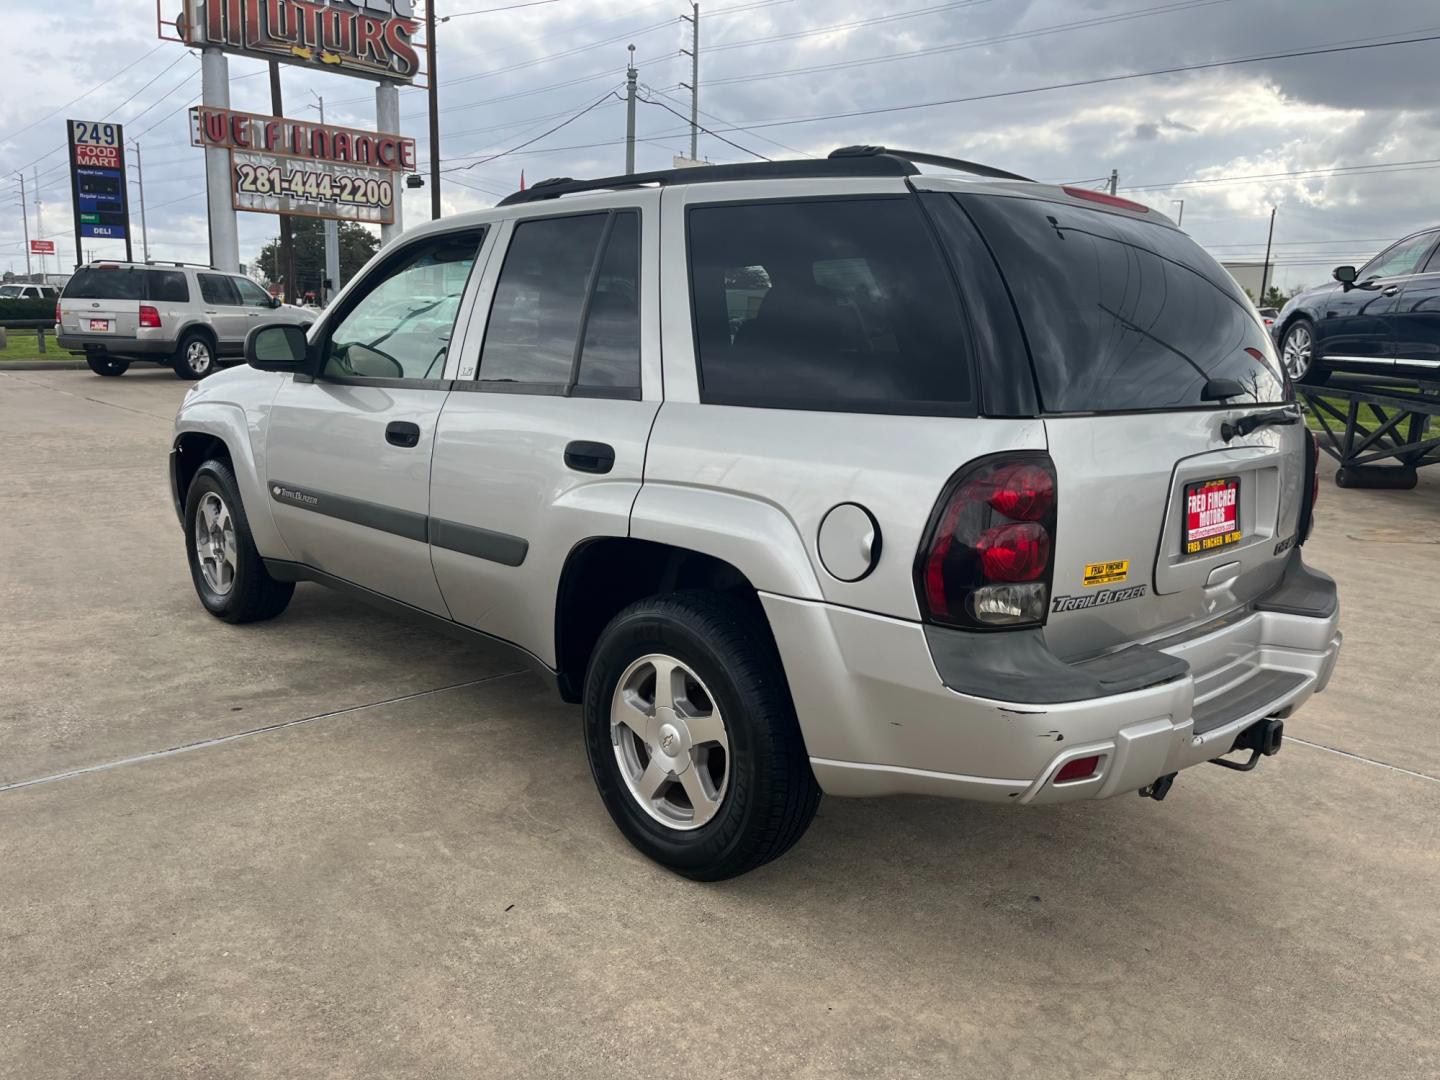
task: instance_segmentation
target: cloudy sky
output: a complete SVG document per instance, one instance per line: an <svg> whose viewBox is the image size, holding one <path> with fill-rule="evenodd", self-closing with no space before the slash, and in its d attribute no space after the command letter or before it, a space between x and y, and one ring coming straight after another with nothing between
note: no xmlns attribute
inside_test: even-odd
<svg viewBox="0 0 1440 1080"><path fill-rule="evenodd" d="M1201 68L1196 66L1305 50L1346 48L1440 34L1440 10L1432 0L940 0L705 0L701 18L702 156L716 162L822 154L839 145L877 143L980 160L1041 179L1100 185L1116 168L1123 193L1182 218L1184 227L1222 259L1261 259L1270 207L1276 207L1276 256L1282 288L1322 281L1336 262L1361 262L1390 239L1440 221L1434 194L1440 171L1440 40ZM665 167L688 148L688 83L689 4L675 0L547 0L487 13L518 0L436 0L440 26L442 193L446 213L488 206L526 179L622 172L625 105L610 93L623 89L626 45L633 42L644 98L638 117L640 169ZM23 170L31 200L37 168L42 233L67 254L73 245L64 143L66 118L121 121L142 146L152 256L197 261L207 258L202 152L188 145L186 111L200 91L198 55L156 38L155 0L3 0L11 44L0 77L0 269L24 270L17 171ZM287 66L284 76L287 115L304 116L319 93L331 122L374 127L373 83ZM230 58L233 107L268 113L268 81L258 60ZM240 214L241 257L251 260L277 227L270 215ZM427 155L424 93L401 92L403 127ZM404 214L412 224L428 214L428 191L408 192ZM121 254L120 244L98 241L96 256ZM1137 78L1114 77L1175 68L1191 69ZM545 134L591 104L586 115Z"/></svg>

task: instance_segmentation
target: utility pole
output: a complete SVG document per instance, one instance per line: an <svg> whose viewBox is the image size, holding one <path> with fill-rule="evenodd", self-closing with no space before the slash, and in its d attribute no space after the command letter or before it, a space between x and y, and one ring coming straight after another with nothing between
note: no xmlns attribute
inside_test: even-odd
<svg viewBox="0 0 1440 1080"><path fill-rule="evenodd" d="M435 0L426 0L426 50L428 70L428 87L427 91L429 118L430 196L432 221L441 217L439 121L438 116L438 84L436 64L436 33Z"/></svg>
<svg viewBox="0 0 1440 1080"><path fill-rule="evenodd" d="M143 183L143 164L140 145L138 141L133 144L136 158L139 200L142 225L142 241L143 261L149 262L150 258L150 250L148 244L148 227L146 219L145 201Z"/></svg>
<svg viewBox="0 0 1440 1080"><path fill-rule="evenodd" d="M284 278L284 301L293 305L296 301L292 223L289 215L281 214L280 219L281 271ZM272 115L278 118L283 115L283 107L279 62L272 59L269 63L269 75Z"/></svg>
<svg viewBox="0 0 1440 1080"><path fill-rule="evenodd" d="M1108 192L1112 196L1116 196L1118 189L1118 170L1112 169L1110 176Z"/></svg>
<svg viewBox="0 0 1440 1080"><path fill-rule="evenodd" d="M700 10L699 3L695 1L692 5L692 15L679 17L692 23L692 46L690 50L681 50L682 55L690 55L692 62L692 80L688 87L692 92L691 119L690 158L693 162L698 160L698 134L699 56Z"/></svg>
<svg viewBox="0 0 1440 1080"><path fill-rule="evenodd" d="M323 223L324 233L324 279L330 284L322 286L320 299L323 306L340 287L340 274L338 221L332 218L326 218ZM325 117L323 97L310 90L318 104L308 107L318 110L320 123L324 127Z"/></svg>
<svg viewBox="0 0 1440 1080"><path fill-rule="evenodd" d="M25 184L23 172L18 172L17 176L19 181L22 212L22 224L24 231L25 247L26 275L27 281L31 277L30 240Z"/></svg>
<svg viewBox="0 0 1440 1080"><path fill-rule="evenodd" d="M33 173L35 208L35 234L37 239L44 239L42 219L42 205L41 190L38 179L38 166L36 166ZM47 269L47 261L45 256L42 252L39 257L42 283Z"/></svg>
<svg viewBox="0 0 1440 1080"><path fill-rule="evenodd" d="M1265 258L1262 270L1262 276L1260 288L1260 294L1256 301L1256 306L1264 306L1268 285L1276 208L1272 207L1270 216Z"/></svg>
<svg viewBox="0 0 1440 1080"><path fill-rule="evenodd" d="M1174 202L1179 204L1179 210L1176 222L1178 228L1183 222L1184 199L1179 200L1171 200Z"/></svg>
<svg viewBox="0 0 1440 1080"><path fill-rule="evenodd" d="M387 79L377 84L375 90L376 112L376 128L380 131L398 134L402 130L397 86ZM403 195L397 189L394 200L394 220L390 225L382 224L380 230L382 247L399 237L403 232Z"/></svg>
<svg viewBox="0 0 1440 1080"><path fill-rule="evenodd" d="M632 175L635 171L635 124L637 79L638 73L634 65L634 57L635 45L628 45L629 55L627 70L627 118L626 141L626 175Z"/></svg>

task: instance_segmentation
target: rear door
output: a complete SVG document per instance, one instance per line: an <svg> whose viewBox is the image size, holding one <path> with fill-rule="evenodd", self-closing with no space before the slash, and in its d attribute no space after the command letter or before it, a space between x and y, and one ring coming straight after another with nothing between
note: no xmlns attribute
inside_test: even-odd
<svg viewBox="0 0 1440 1080"><path fill-rule="evenodd" d="M219 351L224 354L235 354L241 350L248 328L248 313L242 304L239 292L230 276L219 273L202 273L197 274L206 321L213 327L219 342Z"/></svg>
<svg viewBox="0 0 1440 1080"><path fill-rule="evenodd" d="M1413 276L1422 270L1437 234L1430 232L1408 237L1391 246L1361 269L1357 284L1350 288L1339 287L1330 294L1324 307L1324 318L1317 324L1316 345L1319 356L1336 365L1358 371L1376 371L1382 373L1394 367L1397 354L1397 317L1401 312L1400 293Z"/></svg>
<svg viewBox="0 0 1440 1080"><path fill-rule="evenodd" d="M957 203L982 232L997 260L1024 326L1057 482L1055 566L1046 638L1061 657L1089 655L1123 643L1161 635L1228 612L1276 585L1295 537L1304 478L1304 431L1268 336L1245 297L1227 273L1177 228L1119 204L1096 205L1058 193L1053 197L959 195ZM1286 422L1237 436L1229 425L1248 415L1269 413ZM1206 400L1223 392L1239 391L1223 401Z"/></svg>
<svg viewBox="0 0 1440 1080"><path fill-rule="evenodd" d="M135 338L140 304L146 297L146 270L112 264L97 264L79 268L67 284L60 302L62 333L93 337L97 344Z"/></svg>
<svg viewBox="0 0 1440 1080"><path fill-rule="evenodd" d="M1391 319L1396 332L1396 367L1412 369L1432 378L1440 367L1440 246L1436 246L1423 269L1407 279L1397 300L1395 312Z"/></svg>
<svg viewBox="0 0 1440 1080"><path fill-rule="evenodd" d="M255 327L288 320L279 314L281 309L275 306L269 294L254 281L242 276L232 276L230 279L237 292L242 307L245 313L244 336Z"/></svg>

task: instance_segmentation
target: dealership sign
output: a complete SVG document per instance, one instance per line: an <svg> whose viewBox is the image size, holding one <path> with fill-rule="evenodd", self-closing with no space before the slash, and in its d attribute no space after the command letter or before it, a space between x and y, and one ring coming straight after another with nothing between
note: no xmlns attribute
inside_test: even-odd
<svg viewBox="0 0 1440 1080"><path fill-rule="evenodd" d="M78 237L128 240L128 195L125 167L123 129L121 125L103 122L68 120L72 196Z"/></svg>
<svg viewBox="0 0 1440 1080"><path fill-rule="evenodd" d="M397 173L415 168L415 141L398 135L201 106L191 110L192 144L230 151L232 205L235 209L385 224L394 223Z"/></svg>
<svg viewBox="0 0 1440 1080"><path fill-rule="evenodd" d="M413 37L418 28L411 0L184 0L184 10L175 23L185 44L197 47L214 46L229 52L296 63L310 63L343 73L385 80L412 82L420 67Z"/></svg>
<svg viewBox="0 0 1440 1080"><path fill-rule="evenodd" d="M32 254L51 255L55 254L55 244L53 240L30 240L30 250Z"/></svg>

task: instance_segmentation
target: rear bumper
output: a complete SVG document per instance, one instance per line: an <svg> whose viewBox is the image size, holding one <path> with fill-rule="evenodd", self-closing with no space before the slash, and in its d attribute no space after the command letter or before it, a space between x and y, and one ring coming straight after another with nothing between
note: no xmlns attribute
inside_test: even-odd
<svg viewBox="0 0 1440 1080"><path fill-rule="evenodd" d="M124 357L135 356L151 358L171 356L177 347L174 341L158 338L123 337L111 335L95 335L60 333L57 338L60 348L75 352L96 352Z"/></svg>
<svg viewBox="0 0 1440 1080"><path fill-rule="evenodd" d="M1228 753L1240 732L1268 716L1287 717L1330 681L1341 643L1333 581L1307 573L1308 603L1328 584L1331 599L1325 614L1265 609L1265 600L1215 622L1149 645L1172 669L1163 682L1072 700L1041 703L953 690L941 677L919 624L822 604L767 595L762 598L778 642L815 774L826 792L837 795L931 794L1000 802L1043 803L1105 797L1137 790L1160 777ZM1052 779L1068 760L1092 756L1102 758L1092 776L1059 785Z"/></svg>

